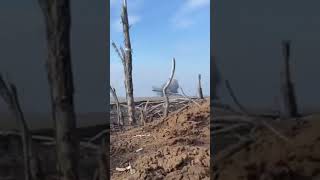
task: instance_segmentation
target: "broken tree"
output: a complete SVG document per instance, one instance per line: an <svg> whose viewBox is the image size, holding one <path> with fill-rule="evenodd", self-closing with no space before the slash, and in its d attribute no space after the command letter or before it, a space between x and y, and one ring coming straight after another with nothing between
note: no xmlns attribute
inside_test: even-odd
<svg viewBox="0 0 320 180"><path fill-rule="evenodd" d="M41 172L40 161L37 155L35 144L32 143L32 140L28 125L24 117L24 115L20 105L18 97L18 93L16 87L13 83L9 82L8 81L8 86L7 84L2 77L1 73L0 75L0 95L7 104L9 108L9 109L16 120L19 126L21 133L21 140L23 148L24 166L24 170L25 180L40 180L44 178L42 170Z"/></svg>
<svg viewBox="0 0 320 180"><path fill-rule="evenodd" d="M298 112L295 94L294 86L291 79L290 68L290 41L287 40L282 42L283 49L284 61L281 73L281 101L280 116L283 118L289 118L298 116Z"/></svg>
<svg viewBox="0 0 320 180"><path fill-rule="evenodd" d="M213 91L212 89L213 94L211 98L213 100L219 100L218 91L219 86L221 82L221 75L219 71L217 66L216 57L214 56L212 56L211 71L213 75L212 79L212 83L213 87L212 85Z"/></svg>
<svg viewBox="0 0 320 180"><path fill-rule="evenodd" d="M114 89L111 85L110 87L110 92L112 93L113 97L114 100L116 104L117 114L117 121L119 122L117 122L119 126L123 126L124 124L122 110L121 112L121 107L117 96L115 88Z"/></svg>
<svg viewBox="0 0 320 180"><path fill-rule="evenodd" d="M125 76L126 92L128 108L128 113L129 123L130 121L132 125L136 124L135 113L134 99L133 92L132 71L132 51L130 39L129 24L127 9L127 0L123 0L122 10L121 19L123 27L124 40L125 44L124 55L125 63L125 67L126 71Z"/></svg>
<svg viewBox="0 0 320 180"><path fill-rule="evenodd" d="M71 62L70 43L70 29L71 25L70 4L70 0L38 0L40 6L43 12L45 19L47 42L48 56L47 60L48 76L51 93L53 114L55 123L56 133L59 179L64 180L78 180L79 143L77 138L76 129L76 118L74 108L73 92L74 92Z"/></svg>
<svg viewBox="0 0 320 180"><path fill-rule="evenodd" d="M204 98L203 95L201 84L201 74L199 74L198 77L198 95L200 99L203 99Z"/></svg>
<svg viewBox="0 0 320 180"><path fill-rule="evenodd" d="M135 116L135 109L133 91L132 70L132 50L131 45L129 28L130 28L129 24L127 8L127 1L123 0L121 17L121 21L123 29L125 50L121 47L120 46L121 53L113 41L112 45L120 58L123 64L124 68L125 82L126 96L128 108L128 121L134 126L137 122Z"/></svg>
<svg viewBox="0 0 320 180"><path fill-rule="evenodd" d="M169 78L169 79L165 85L163 89L164 99L165 99L164 110L164 114L163 112L164 117L167 117L169 112L168 113L169 109L169 98L167 94L167 90L172 81L173 77L174 77L175 67L175 58L173 58L172 63L172 67L171 74Z"/></svg>

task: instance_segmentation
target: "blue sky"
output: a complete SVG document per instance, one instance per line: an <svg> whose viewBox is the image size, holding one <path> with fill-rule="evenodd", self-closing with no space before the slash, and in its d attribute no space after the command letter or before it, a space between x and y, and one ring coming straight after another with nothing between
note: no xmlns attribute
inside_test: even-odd
<svg viewBox="0 0 320 180"><path fill-rule="evenodd" d="M170 73L172 58L176 58L176 70L175 77L179 82L184 91L188 95L195 95L197 87L197 76L200 72L202 76L202 83L204 94L209 96L210 92L210 0L164 0L160 1L148 0L127 0L128 5L129 23L132 25L131 30L131 40L133 52L133 78L134 94L136 97L147 96L152 96L156 95L151 91L151 86L158 86L164 83L168 78ZM110 48L110 63L111 85L116 89L119 96L125 96L123 69L122 64L111 45ZM110 29L110 39L118 45L123 44L123 38L120 20L121 6L121 0L111 0Z"/></svg>

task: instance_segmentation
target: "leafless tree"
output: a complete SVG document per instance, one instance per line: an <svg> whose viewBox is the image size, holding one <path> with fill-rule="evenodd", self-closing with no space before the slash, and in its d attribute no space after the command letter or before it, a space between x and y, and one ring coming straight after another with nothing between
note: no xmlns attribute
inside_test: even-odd
<svg viewBox="0 0 320 180"><path fill-rule="evenodd" d="M134 125L135 123L136 125L135 110L134 100L133 91L132 70L132 51L130 38L128 13L127 8L127 0L123 0L122 10L121 19L123 27L124 40L125 44L125 48L123 52L125 61L125 67L126 71L125 75L126 93L128 108L128 114L129 122Z"/></svg>
<svg viewBox="0 0 320 180"><path fill-rule="evenodd" d="M117 96L116 91L111 85L110 87L110 91L113 96L113 98L116 104L117 111L117 115L118 125L122 126L124 125L123 116L121 109L121 107Z"/></svg>
<svg viewBox="0 0 320 180"><path fill-rule="evenodd" d="M165 97L164 112L164 117L167 117L169 112L168 113L169 105L169 98L167 94L167 89L169 86L174 76L175 70L175 58L173 58L172 63L172 68L170 77L163 89L164 99Z"/></svg>
<svg viewBox="0 0 320 180"><path fill-rule="evenodd" d="M48 77L51 93L53 114L55 123L56 133L57 149L58 165L59 179L66 180L78 180L79 143L76 131L76 118L74 110L74 104L73 95L74 91L72 69L71 64L70 41L71 16L70 13L70 0L38 0L40 6L43 12L45 19L48 54L47 63Z"/></svg>
<svg viewBox="0 0 320 180"><path fill-rule="evenodd" d="M132 50L131 46L130 33L129 28L130 30L128 15L127 4L127 0L123 0L122 6L121 21L123 29L124 41L124 46L125 48L120 47L120 51L115 44L116 43L112 43L112 44L118 55L122 61L124 67L125 81L126 96L128 108L128 119L131 124L134 125L137 123L135 116L135 106L133 92L132 68Z"/></svg>
<svg viewBox="0 0 320 180"><path fill-rule="evenodd" d="M199 74L198 77L198 95L200 99L203 99L204 98L203 95L201 84L201 74Z"/></svg>
<svg viewBox="0 0 320 180"><path fill-rule="evenodd" d="M217 65L217 61L215 56L212 56L211 70L213 75L213 77L211 79L213 85L213 89L212 90L213 94L211 98L213 100L218 100L219 98L218 93L218 89L221 83L221 74L219 70Z"/></svg>
<svg viewBox="0 0 320 180"><path fill-rule="evenodd" d="M295 117L298 115L297 103L296 102L295 92L293 83L291 79L290 66L290 41L282 41L282 45L284 58L283 68L281 72L281 114L282 118L286 118Z"/></svg>
<svg viewBox="0 0 320 180"><path fill-rule="evenodd" d="M42 180L44 176L40 166L40 162L37 155L36 147L32 142L31 134L30 134L28 125L26 121L21 107L19 102L17 89L15 85L14 84L10 82L6 83L3 78L1 74L0 75L0 95L3 99L8 105L10 111L15 118L19 126L21 132L21 136L24 156L24 169L25 179L28 180Z"/></svg>

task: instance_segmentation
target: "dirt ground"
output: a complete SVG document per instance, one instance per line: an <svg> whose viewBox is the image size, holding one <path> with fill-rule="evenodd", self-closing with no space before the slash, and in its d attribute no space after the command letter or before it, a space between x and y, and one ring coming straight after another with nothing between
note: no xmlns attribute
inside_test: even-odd
<svg viewBox="0 0 320 180"><path fill-rule="evenodd" d="M320 180L320 115L309 116L298 121L290 120L283 122L273 123L273 126L277 128L277 130L285 135L290 140L286 141L282 140L269 130L263 128L258 130L254 137L256 137L254 141L245 148L218 164L218 169L214 172L215 176L215 180Z"/></svg>
<svg viewBox="0 0 320 180"><path fill-rule="evenodd" d="M172 180L177 179L181 180L188 179L192 180L199 179L210 179L210 102L207 100L199 105L193 104L181 111L177 111L170 114L168 118L164 119L160 119L141 128L135 128L125 132L111 133L111 146L110 150L111 160L111 179L120 180L129 179L136 180L143 179L147 180L160 179L165 179ZM116 171L116 168L124 168L130 164L133 169L125 171Z"/></svg>

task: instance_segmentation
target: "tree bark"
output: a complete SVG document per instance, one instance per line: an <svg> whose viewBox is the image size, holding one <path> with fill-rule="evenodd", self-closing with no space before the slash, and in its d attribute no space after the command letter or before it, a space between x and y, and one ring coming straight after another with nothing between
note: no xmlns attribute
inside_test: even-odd
<svg viewBox="0 0 320 180"><path fill-rule="evenodd" d="M198 95L200 99L204 99L201 85L201 74L199 74L198 77Z"/></svg>
<svg viewBox="0 0 320 180"><path fill-rule="evenodd" d="M173 58L172 63L172 67L171 74L169 79L165 85L163 89L164 99L165 99L164 110L164 114L163 112L164 117L167 117L169 112L169 98L167 94L167 90L174 76L175 70L175 58Z"/></svg>
<svg viewBox="0 0 320 180"><path fill-rule="evenodd" d="M136 122L135 113L134 99L133 92L132 71L132 51L130 39L129 24L127 9L127 4L126 0L123 0L122 11L121 18L123 27L124 41L125 45L124 54L125 54L124 58L126 66L125 67L125 79L126 95L128 107L128 119L131 124L134 125L138 122Z"/></svg>
<svg viewBox="0 0 320 180"><path fill-rule="evenodd" d="M281 74L281 94L282 98L281 107L281 115L279 115L283 118L287 118L296 117L298 114L297 106L296 101L294 86L291 79L290 66L290 41L282 41L284 59L283 68Z"/></svg>
<svg viewBox="0 0 320 180"><path fill-rule="evenodd" d="M44 15L45 19L47 39L48 57L47 62L49 83L51 90L53 109L53 115L55 119L58 163L59 178L63 180L78 180L78 170L79 148L79 144L76 131L76 118L74 108L73 91L74 93L70 46L70 31L71 25L70 4L70 0L38 0L39 3Z"/></svg>

